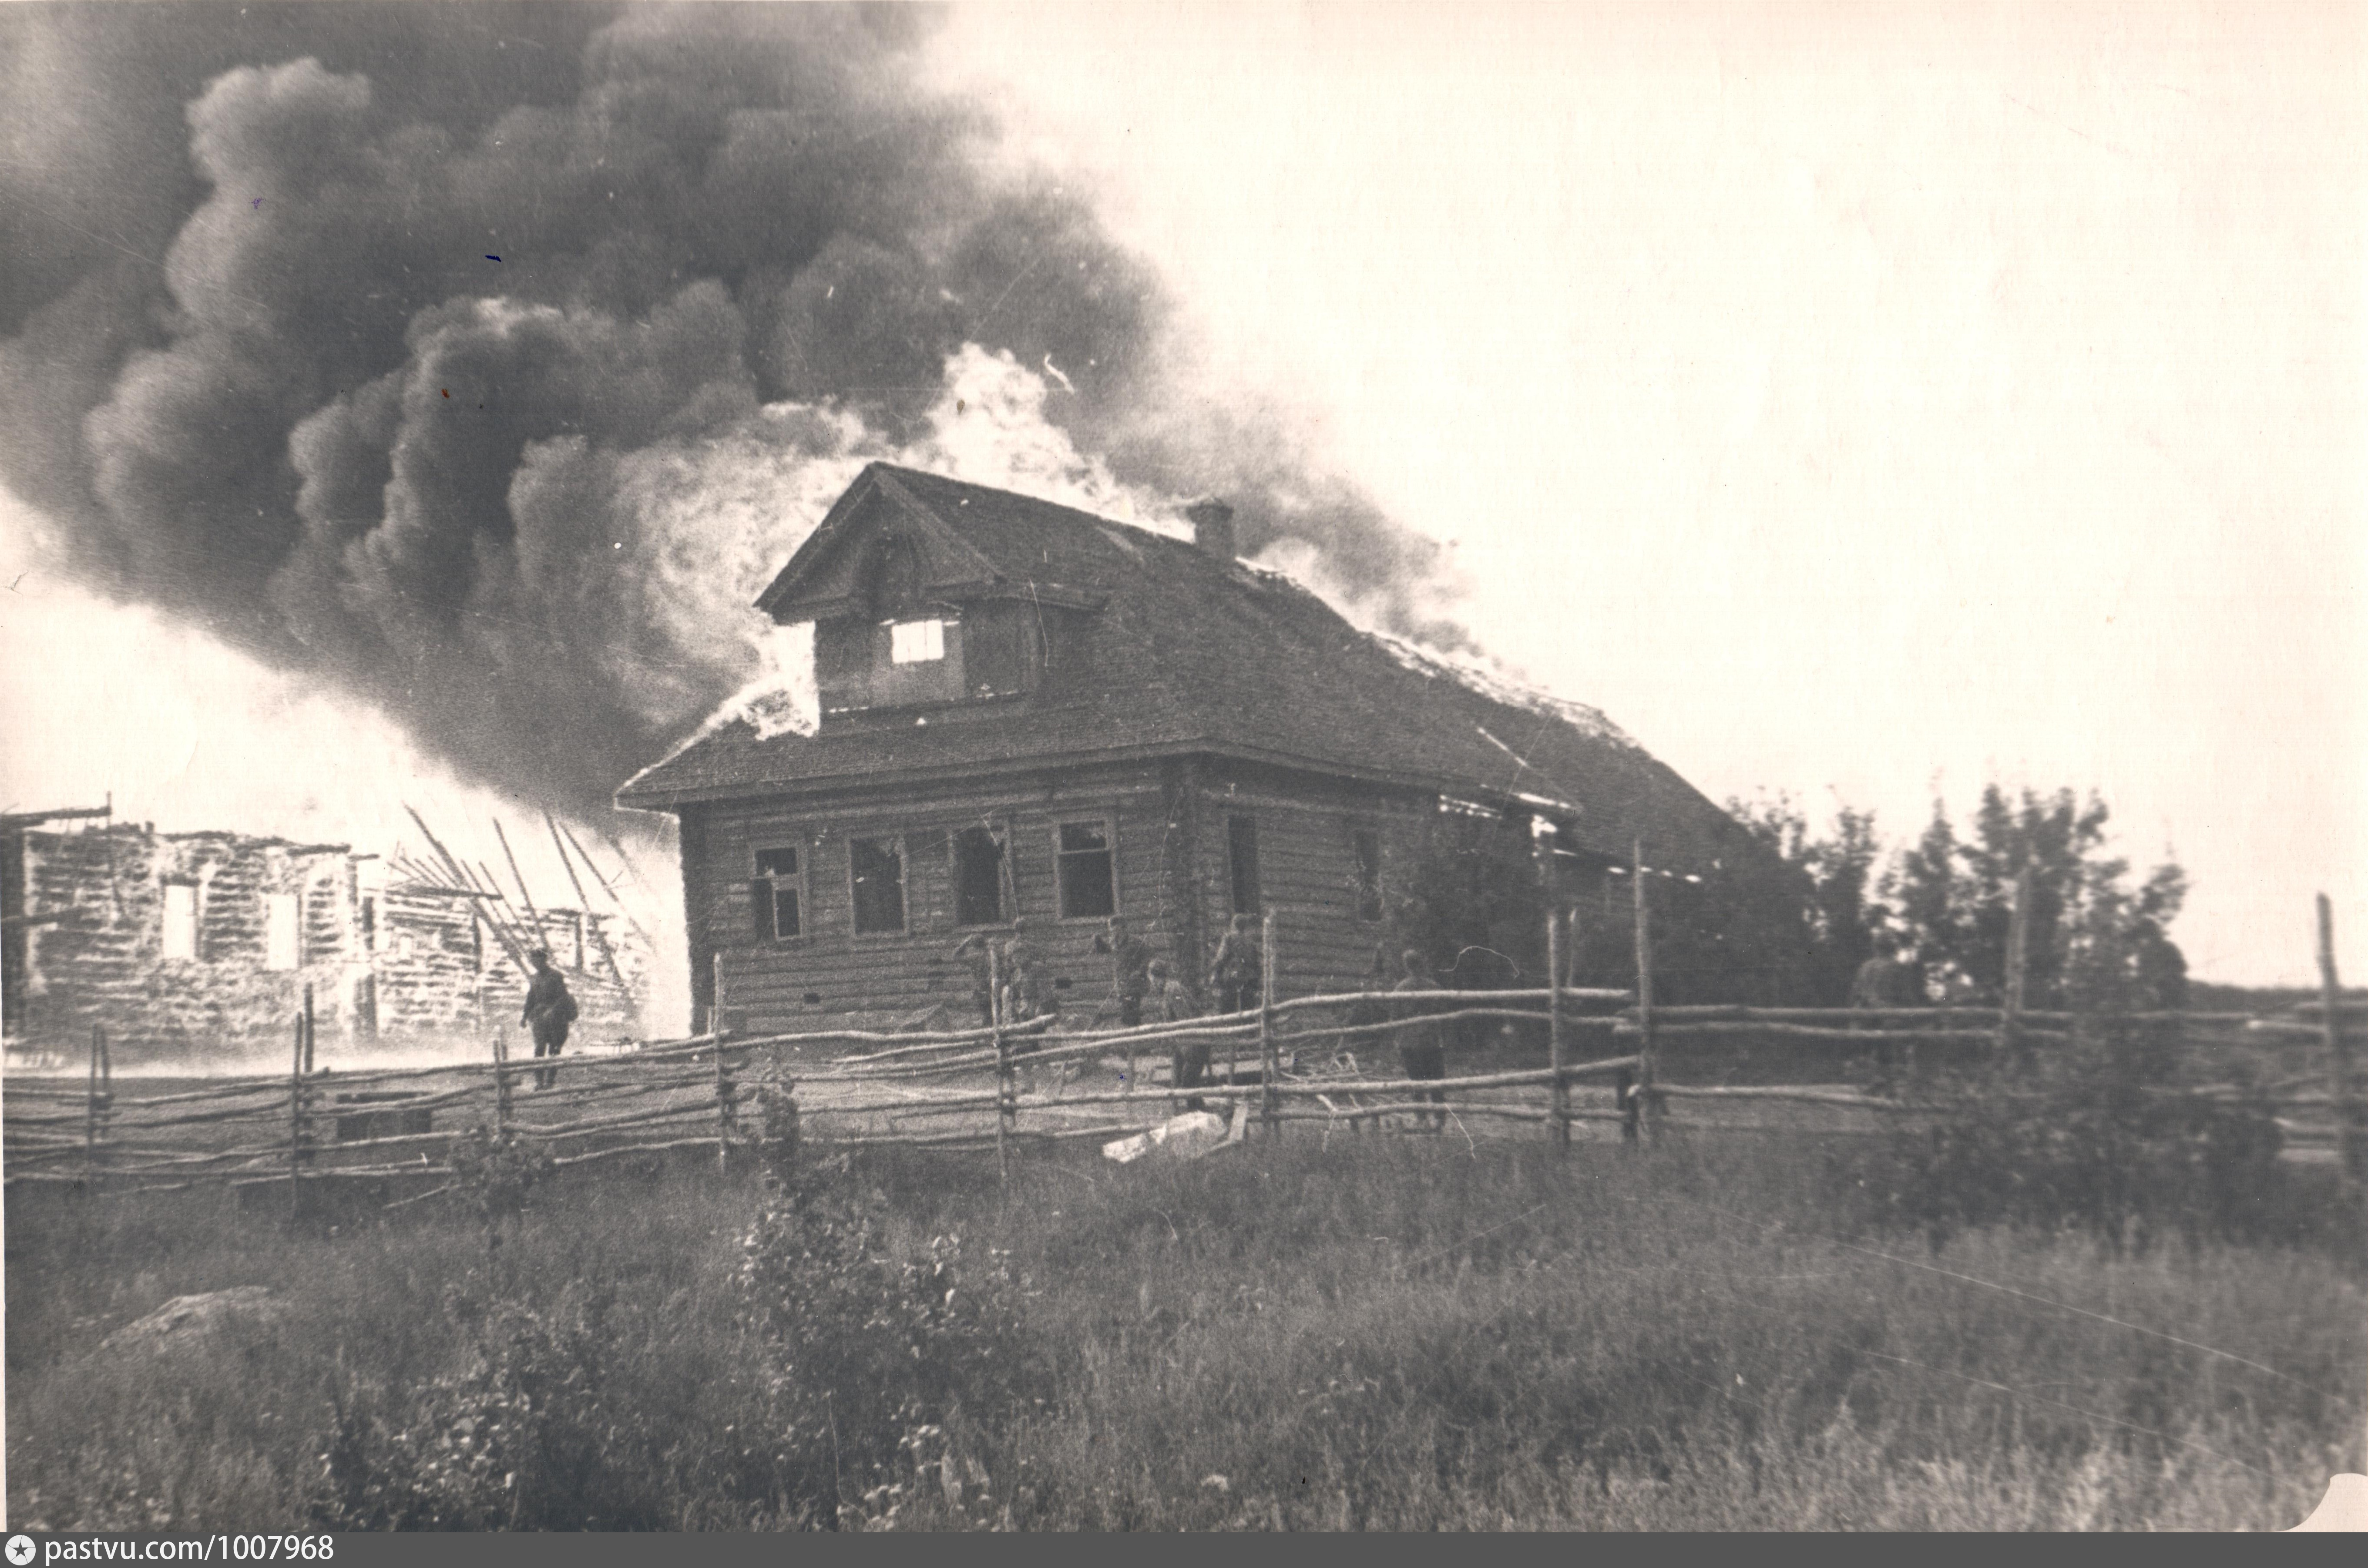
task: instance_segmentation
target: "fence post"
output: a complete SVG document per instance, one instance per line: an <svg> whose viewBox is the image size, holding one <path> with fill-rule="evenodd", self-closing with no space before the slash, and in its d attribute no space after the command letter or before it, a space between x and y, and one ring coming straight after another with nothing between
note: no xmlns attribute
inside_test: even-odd
<svg viewBox="0 0 2368 1568"><path fill-rule="evenodd" d="M91 1029L86 1102L86 1119L85 1173L85 1191L95 1193L98 1190L100 1154L99 1146L103 1098L108 1097L100 1086L104 1038L102 1027L94 1023Z"/></svg>
<svg viewBox="0 0 2368 1568"><path fill-rule="evenodd" d="M727 1061L727 1031L725 1027L723 953L720 949L712 956L712 976L711 1023L713 1043L718 1125L716 1165L720 1175L728 1171L730 1147L734 1131L735 1092Z"/></svg>
<svg viewBox="0 0 2368 1568"><path fill-rule="evenodd" d="M2343 1027L2340 991L2334 952L2331 903L2327 894L2317 894L2317 957L2321 985L2322 1028L2330 1053L2340 1165L2345 1183L2355 1189L2368 1185L2368 1108L2364 1107L2352 1057L2352 1042Z"/></svg>
<svg viewBox="0 0 2368 1568"><path fill-rule="evenodd" d="M101 1161L101 1187L107 1184L107 1146L112 1136L111 1041L104 1027L97 1026L99 1074L97 1131L97 1144Z"/></svg>
<svg viewBox="0 0 2368 1568"><path fill-rule="evenodd" d="M1562 998L1564 952L1562 911L1550 908L1547 916L1547 960L1549 974L1549 1038L1550 1063L1554 1075L1552 1081L1552 1119L1549 1125L1551 1142L1557 1152L1566 1154L1570 1145L1569 1087L1563 1073L1565 1062Z"/></svg>
<svg viewBox="0 0 2368 1568"><path fill-rule="evenodd" d="M290 1219L292 1224L301 1214L301 1186L304 1158L305 1131L305 1059L307 1044L304 1017L300 1013L295 1017L291 1062L290 1139Z"/></svg>
<svg viewBox="0 0 2368 1568"><path fill-rule="evenodd" d="M1009 1043L1004 1029L1006 1009L1002 985L1002 950L989 941L989 960L991 1033L996 1061L997 1094L996 1148L999 1186L1008 1190L1009 1174L1008 1136L1017 1115L1013 1096L1013 1074Z"/></svg>
<svg viewBox="0 0 2368 1568"><path fill-rule="evenodd" d="M506 1028L497 1026L493 1038L493 1051L495 1065L495 1115L497 1135L506 1141L510 1128L512 1105L509 1077L507 1069L507 1062Z"/></svg>
<svg viewBox="0 0 2368 1568"><path fill-rule="evenodd" d="M2027 859L2018 872L2009 920L1998 1030L1998 1050L2001 1062L2011 1062L2021 1048L2021 1017L2026 1003L2030 912L2033 895L2033 869Z"/></svg>
<svg viewBox="0 0 2368 1568"><path fill-rule="evenodd" d="M1642 836L1633 840L1632 874L1634 912L1634 943L1637 975L1638 1053L1637 1083L1634 1094L1639 1102L1637 1112L1645 1121L1655 1142L1659 1139L1661 1112L1655 1096L1656 1057L1653 994L1653 971L1648 898L1642 858Z"/></svg>
<svg viewBox="0 0 2368 1568"><path fill-rule="evenodd" d="M1279 1132L1278 1079L1280 1073L1279 1042L1275 1033L1274 989L1278 966L1275 950L1276 923L1270 909L1263 915L1261 937L1261 971L1259 1032L1261 1048L1261 1119L1267 1137L1270 1140Z"/></svg>

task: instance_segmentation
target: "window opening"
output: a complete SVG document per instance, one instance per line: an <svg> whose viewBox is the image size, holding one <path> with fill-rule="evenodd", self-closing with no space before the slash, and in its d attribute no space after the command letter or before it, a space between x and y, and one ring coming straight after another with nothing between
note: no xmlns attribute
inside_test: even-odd
<svg viewBox="0 0 2368 1568"><path fill-rule="evenodd" d="M850 841L850 869L853 885L854 927L857 934L900 932L905 928L904 872L902 849L898 840L893 837L855 838Z"/></svg>
<svg viewBox="0 0 2368 1568"><path fill-rule="evenodd" d="M1065 918L1107 917L1115 912L1114 868L1109 827L1104 822L1063 823L1058 829L1058 887L1061 915Z"/></svg>
<svg viewBox="0 0 2368 1568"><path fill-rule="evenodd" d="M291 971L299 967L299 903L297 895L290 893L268 893L265 900L265 945L264 966L268 971Z"/></svg>
<svg viewBox="0 0 2368 1568"><path fill-rule="evenodd" d="M1233 913L1256 915L1261 911L1258 836L1255 819L1236 814L1228 818L1228 845Z"/></svg>
<svg viewBox="0 0 2368 1568"><path fill-rule="evenodd" d="M941 619L891 622L891 657L894 664L908 664L939 661L945 657L945 623Z"/></svg>
<svg viewBox="0 0 2368 1568"><path fill-rule="evenodd" d="M794 846L758 850L756 856L757 875L753 889L757 934L760 939L776 940L801 937L803 877L800 850Z"/></svg>
<svg viewBox="0 0 2368 1568"><path fill-rule="evenodd" d="M164 885L162 955L166 960L195 960L197 953L198 886L191 882L168 882Z"/></svg>
<svg viewBox="0 0 2368 1568"><path fill-rule="evenodd" d="M1357 892L1357 917L1363 922L1379 922L1383 915L1381 861L1381 840L1378 831L1364 829L1353 833L1353 847Z"/></svg>
<svg viewBox="0 0 2368 1568"><path fill-rule="evenodd" d="M957 926L999 925L1007 918L1004 904L1005 862L1006 849L1003 838L988 827L975 826L960 829L952 837L956 893L956 922Z"/></svg>

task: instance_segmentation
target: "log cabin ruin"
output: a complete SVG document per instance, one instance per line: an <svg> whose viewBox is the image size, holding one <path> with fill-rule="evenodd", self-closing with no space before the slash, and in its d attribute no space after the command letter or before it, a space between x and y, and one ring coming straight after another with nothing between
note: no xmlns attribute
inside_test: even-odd
<svg viewBox="0 0 2368 1568"><path fill-rule="evenodd" d="M820 722L811 734L759 701L625 783L618 805L677 817L695 1029L707 1026L722 976L724 1027L760 1031L975 1024L959 938L1006 934L1025 916L1068 1017L1107 1014L1115 981L1094 942L1114 913L1197 986L1231 916L1276 915L1279 994L1354 990L1371 976L1386 938L1385 897L1445 812L1513 818L1552 851L1541 858L1575 894L1599 888L1640 835L1683 864L1754 852L1740 825L1593 710L1515 687L1481 670L1356 628L1304 586L1236 559L1231 511L1217 502L1192 506L1189 540L1010 493L875 462L837 500L757 603L780 627L812 624Z"/></svg>
<svg viewBox="0 0 2368 1568"><path fill-rule="evenodd" d="M649 956L646 945L602 912L539 904L533 914L398 857L392 861L350 848L221 832L159 833L94 810L0 817L0 927L6 1050L12 1066L82 1058L94 1025L104 1028L117 1064L198 1064L284 1051L307 987L313 992L316 1037L324 1058L373 1046L482 1045L495 1027L515 1026L527 982L510 947L537 930L581 1006L574 1040L590 1044L637 1035Z"/></svg>

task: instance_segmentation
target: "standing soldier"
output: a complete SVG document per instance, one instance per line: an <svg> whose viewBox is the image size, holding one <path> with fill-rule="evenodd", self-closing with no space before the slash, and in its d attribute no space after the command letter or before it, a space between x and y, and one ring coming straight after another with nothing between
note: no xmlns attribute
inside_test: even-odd
<svg viewBox="0 0 2368 1568"><path fill-rule="evenodd" d="M1898 941L1889 930L1878 930L1873 937L1873 954L1860 966L1851 986L1850 1004L1851 1009L1872 1011L1921 1006L1925 1000L1916 972L1897 957ZM1895 1055L1890 1041L1877 1042L1874 1056L1879 1066L1892 1066ZM1897 1026L1894 1023L1875 1019L1867 1026L1877 1030Z"/></svg>
<svg viewBox="0 0 2368 1568"><path fill-rule="evenodd" d="M1200 1012L1183 983L1171 976L1166 960L1152 960L1146 969L1158 1023L1178 1024L1198 1017ZM1200 1086L1205 1080L1211 1055L1211 1042L1205 1039L1187 1040L1174 1041L1171 1062L1171 1086L1179 1091ZM1205 1110L1205 1101L1195 1094L1186 1099L1184 1108L1189 1111Z"/></svg>
<svg viewBox="0 0 2368 1568"><path fill-rule="evenodd" d="M1397 1030L1400 1062L1405 1077L1413 1080L1435 1080L1446 1077L1444 1049L1438 1024L1418 1024ZM1410 949L1402 955L1405 975L1393 988L1394 993L1417 993L1439 990L1439 983L1420 952ZM1446 1124L1444 1090L1415 1091L1410 1097L1436 1103L1440 1108L1419 1118L1443 1131ZM1436 1009L1433 1004L1412 1002L1400 1005L1399 1018L1419 1017Z"/></svg>
<svg viewBox="0 0 2368 1568"><path fill-rule="evenodd" d="M529 956L535 968L525 1000L521 1022L531 1029L536 1059L559 1057L578 1008L561 975L552 967L549 950L536 948ZM556 1067L537 1069L536 1088L549 1088L556 1082Z"/></svg>
<svg viewBox="0 0 2368 1568"><path fill-rule="evenodd" d="M971 974L971 997L982 1027L991 1028L995 1023L993 943L985 934L974 932L962 938L953 948L951 955L954 960L966 963Z"/></svg>
<svg viewBox="0 0 2368 1568"><path fill-rule="evenodd" d="M1385 1032L1374 1027L1388 1022L1393 1009L1378 994L1389 985L1392 969L1384 945L1376 944L1370 968L1362 981L1360 997L1346 1009L1345 1025L1357 1032L1345 1036L1344 1048L1353 1062L1360 1051L1369 1060L1376 1058L1387 1038Z"/></svg>
<svg viewBox="0 0 2368 1568"><path fill-rule="evenodd" d="M1255 1009L1260 1006L1263 963L1262 946L1251 915L1237 913L1222 940L1211 970L1210 982L1219 1000L1219 1013L1231 1014Z"/></svg>
<svg viewBox="0 0 2368 1568"><path fill-rule="evenodd" d="M1920 1006L1924 1001L1911 967L1898 959L1898 942L1890 931L1877 931L1873 938L1873 954L1860 966L1852 984L1850 1005L1853 1009L1889 1009Z"/></svg>
<svg viewBox="0 0 2368 1568"><path fill-rule="evenodd" d="M1008 995L1007 1022L1026 1022L1049 1010L1050 997L1042 957L1030 937L1033 923L1024 915L1012 921L1012 934L1002 949L1002 978Z"/></svg>
<svg viewBox="0 0 2368 1568"><path fill-rule="evenodd" d="M1151 945L1132 935L1123 916L1111 915L1106 935L1096 937L1095 950L1111 956L1114 995L1118 1001L1121 1028L1133 1028L1142 1024L1144 997L1150 989L1149 967L1153 960Z"/></svg>

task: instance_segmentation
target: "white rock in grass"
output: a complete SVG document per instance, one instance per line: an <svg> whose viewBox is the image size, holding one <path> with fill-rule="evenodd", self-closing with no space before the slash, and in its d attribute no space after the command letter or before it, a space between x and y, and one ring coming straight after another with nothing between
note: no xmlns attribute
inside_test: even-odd
<svg viewBox="0 0 2368 1568"><path fill-rule="evenodd" d="M273 1322L284 1314L288 1306L263 1286L241 1286L222 1290L174 1298L152 1313L110 1334L102 1343L102 1349L118 1352L145 1349L160 1352L211 1335L229 1322Z"/></svg>

